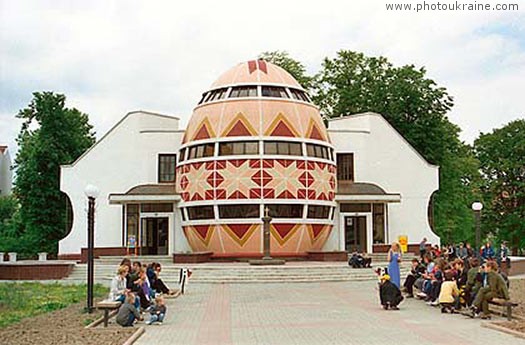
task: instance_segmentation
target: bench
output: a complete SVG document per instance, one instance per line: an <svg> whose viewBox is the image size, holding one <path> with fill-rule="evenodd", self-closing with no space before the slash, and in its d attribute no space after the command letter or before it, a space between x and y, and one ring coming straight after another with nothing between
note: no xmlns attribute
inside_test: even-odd
<svg viewBox="0 0 525 345"><path fill-rule="evenodd" d="M493 298L492 300L488 302L489 304L494 305L502 306L502 307L506 308L506 315L508 321L512 320L512 308L517 306L518 304L517 303L506 300L499 298Z"/></svg>
<svg viewBox="0 0 525 345"><path fill-rule="evenodd" d="M121 302L117 301L102 301L97 303L96 307L98 308L96 309L104 310L104 327L108 327L109 313L112 310L118 310L121 305Z"/></svg>

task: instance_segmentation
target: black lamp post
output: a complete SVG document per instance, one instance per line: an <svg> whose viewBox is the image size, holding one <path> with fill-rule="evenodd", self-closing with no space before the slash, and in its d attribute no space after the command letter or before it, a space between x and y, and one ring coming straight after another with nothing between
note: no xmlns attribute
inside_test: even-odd
<svg viewBox="0 0 525 345"><path fill-rule="evenodd" d="M87 230L87 244L88 248L87 271L87 308L86 308L89 313L92 313L93 309L93 298L94 276L94 256L93 252L94 248L94 238L95 204L95 200L98 196L99 192L98 188L92 185L87 185L84 192L88 199L88 207Z"/></svg>
<svg viewBox="0 0 525 345"><path fill-rule="evenodd" d="M483 204L480 202L474 202L471 207L474 212L475 222L475 245L477 255L475 256L479 256L480 246L480 236L481 238L480 229L480 221L481 211L483 208Z"/></svg>
<svg viewBox="0 0 525 345"><path fill-rule="evenodd" d="M262 259L265 260L272 260L272 258L270 255L270 223L272 219L269 215L269 210L267 206L265 209L265 214L263 218L262 216L263 226L263 251L264 255Z"/></svg>

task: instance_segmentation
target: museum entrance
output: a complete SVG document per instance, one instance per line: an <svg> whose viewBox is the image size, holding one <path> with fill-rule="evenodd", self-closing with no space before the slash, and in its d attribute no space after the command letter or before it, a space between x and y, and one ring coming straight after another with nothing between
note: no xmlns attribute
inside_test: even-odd
<svg viewBox="0 0 525 345"><path fill-rule="evenodd" d="M141 237L140 255L168 255L168 244L169 222L169 217L148 217L142 218Z"/></svg>
<svg viewBox="0 0 525 345"><path fill-rule="evenodd" d="M367 216L344 216L345 240L345 250L350 253L357 251L360 252L367 252Z"/></svg>

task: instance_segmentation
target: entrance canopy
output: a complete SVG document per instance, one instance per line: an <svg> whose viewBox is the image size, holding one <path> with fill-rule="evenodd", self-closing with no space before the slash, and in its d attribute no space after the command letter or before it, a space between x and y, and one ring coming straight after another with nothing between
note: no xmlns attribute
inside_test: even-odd
<svg viewBox="0 0 525 345"><path fill-rule="evenodd" d="M125 204L129 203L152 202L177 202L181 200L180 195L176 194L174 184L145 184L143 185L139 185L132 188L123 194L110 194L109 197L110 204Z"/></svg>
<svg viewBox="0 0 525 345"><path fill-rule="evenodd" d="M366 202L364 201L373 202L401 202L401 195L398 193L387 193L384 189L377 185L370 183L365 183L338 181L337 192L335 199L337 201L353 201Z"/></svg>

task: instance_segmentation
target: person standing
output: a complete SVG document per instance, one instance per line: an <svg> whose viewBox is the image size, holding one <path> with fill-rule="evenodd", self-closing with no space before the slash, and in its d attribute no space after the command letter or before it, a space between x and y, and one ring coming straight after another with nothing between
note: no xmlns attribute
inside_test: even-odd
<svg viewBox="0 0 525 345"><path fill-rule="evenodd" d="M419 246L419 248L421 259L423 259L427 251L426 247L427 239L425 236L420 243Z"/></svg>
<svg viewBox="0 0 525 345"><path fill-rule="evenodd" d="M401 261L402 254L400 246L397 242L393 242L388 252L387 259L389 263L388 268L388 275L390 276L391 282L399 288L400 288L400 268L399 264Z"/></svg>
<svg viewBox="0 0 525 345"><path fill-rule="evenodd" d="M501 243L500 249L499 249L496 257L498 265L500 268L501 272L507 276L508 276L509 271L510 267L510 259L508 255L509 253L506 240Z"/></svg>

